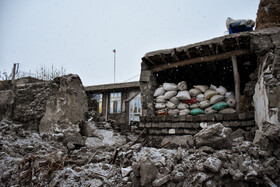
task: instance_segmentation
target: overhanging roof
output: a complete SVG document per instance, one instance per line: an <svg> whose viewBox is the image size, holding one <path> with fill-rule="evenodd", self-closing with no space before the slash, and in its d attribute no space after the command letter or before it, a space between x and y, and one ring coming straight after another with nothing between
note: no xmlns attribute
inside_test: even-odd
<svg viewBox="0 0 280 187"><path fill-rule="evenodd" d="M115 90L122 89L135 88L139 88L140 90L140 83L139 81L135 81L135 82L116 83L112 84L107 84L91 86L86 86L85 89L87 91L96 91Z"/></svg>

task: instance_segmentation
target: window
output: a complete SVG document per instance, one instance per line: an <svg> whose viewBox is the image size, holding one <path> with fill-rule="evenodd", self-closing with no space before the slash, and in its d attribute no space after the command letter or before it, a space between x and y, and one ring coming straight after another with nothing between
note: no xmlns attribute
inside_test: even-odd
<svg viewBox="0 0 280 187"><path fill-rule="evenodd" d="M116 113L121 113L121 92L117 92L119 93L110 93L110 112L111 114Z"/></svg>
<svg viewBox="0 0 280 187"><path fill-rule="evenodd" d="M102 113L102 94L93 94L93 99L95 99L97 101L98 105L98 112L101 113Z"/></svg>

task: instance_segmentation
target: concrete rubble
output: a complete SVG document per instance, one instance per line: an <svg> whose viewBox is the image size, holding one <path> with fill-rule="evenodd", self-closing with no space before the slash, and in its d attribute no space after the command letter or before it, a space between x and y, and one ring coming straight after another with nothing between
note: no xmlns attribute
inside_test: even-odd
<svg viewBox="0 0 280 187"><path fill-rule="evenodd" d="M72 147L54 134L53 137L40 137L38 133L23 129L23 124L17 123L3 119L0 124L1 149L0 160L1 186L37 185L42 186L223 186L265 186L280 186L280 158L278 146L280 142L279 127L268 126L258 142L246 141L244 135L231 139L231 148L222 146L202 145L199 140L201 134L211 134L208 141L219 140L220 136L230 137L236 133L227 130L221 123L215 124L201 130L193 139L194 144L193 148L182 147L182 141L170 148L161 148L151 147L144 141L150 137L144 135L139 139L134 135L122 135L111 130L98 129L93 122L88 121L94 132L91 137L80 136L86 143L77 147ZM226 134L212 133L221 129ZM114 164L112 161L115 157Z"/></svg>

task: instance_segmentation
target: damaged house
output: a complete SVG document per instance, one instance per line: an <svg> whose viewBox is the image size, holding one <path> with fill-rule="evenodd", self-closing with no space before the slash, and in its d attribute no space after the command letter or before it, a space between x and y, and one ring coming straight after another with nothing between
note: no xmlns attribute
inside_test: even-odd
<svg viewBox="0 0 280 187"><path fill-rule="evenodd" d="M112 121L112 120L120 126L126 126L126 124L133 124L139 122L139 117L142 113L141 101L140 94L140 84L137 80L137 82L131 82L110 84L91 86L85 87L86 92L88 97L90 110L98 111L101 120Z"/></svg>
<svg viewBox="0 0 280 187"><path fill-rule="evenodd" d="M220 122L225 126L233 128L241 128L249 130L257 125L260 130L266 122L279 125L279 101L280 45L280 29L277 27L250 32L245 32L228 35L195 44L169 49L156 51L148 53L142 58L140 85L142 97L142 104L143 114L140 119L140 129L147 128L150 134L196 134L202 124L207 125ZM228 95L232 95L233 99L231 103L227 102ZM217 89L222 89L223 94ZM200 106L203 101L204 107ZM163 92L158 94L162 88ZM219 106L214 107L217 102Z"/></svg>

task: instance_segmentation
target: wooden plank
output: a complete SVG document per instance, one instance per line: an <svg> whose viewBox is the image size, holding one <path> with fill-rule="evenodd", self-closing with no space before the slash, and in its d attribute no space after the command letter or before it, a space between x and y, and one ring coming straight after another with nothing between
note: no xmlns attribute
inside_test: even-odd
<svg viewBox="0 0 280 187"><path fill-rule="evenodd" d="M144 60L145 60L152 64L152 65L156 65L157 64L150 59L151 58L145 57L144 56Z"/></svg>
<svg viewBox="0 0 280 187"><path fill-rule="evenodd" d="M230 58L233 56L245 55L250 53L250 51L248 50L238 50L229 52L226 53L209 56L199 57L185 60L173 63L167 64L163 64L155 67L151 69L153 73L154 72L159 72L164 70L171 69L188 65L193 64L212 61L217 61Z"/></svg>
<svg viewBox="0 0 280 187"><path fill-rule="evenodd" d="M238 70L237 59L236 61L236 56L232 56L232 63L234 76L235 88L235 92L236 102L237 100L236 104L236 108L237 114L240 110L240 78Z"/></svg>

